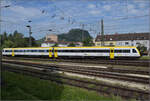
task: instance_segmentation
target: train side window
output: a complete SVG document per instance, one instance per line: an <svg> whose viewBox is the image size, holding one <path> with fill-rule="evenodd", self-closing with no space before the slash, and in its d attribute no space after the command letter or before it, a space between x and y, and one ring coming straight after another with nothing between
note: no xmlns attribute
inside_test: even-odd
<svg viewBox="0 0 150 101"><path fill-rule="evenodd" d="M44 52L44 50L39 50L39 52Z"/></svg>
<svg viewBox="0 0 150 101"><path fill-rule="evenodd" d="M114 50L115 53L122 53L122 50Z"/></svg>
<svg viewBox="0 0 150 101"><path fill-rule="evenodd" d="M6 52L12 52L12 50L6 50Z"/></svg>
<svg viewBox="0 0 150 101"><path fill-rule="evenodd" d="M32 52L37 52L37 50L32 50Z"/></svg>
<svg viewBox="0 0 150 101"><path fill-rule="evenodd" d="M123 53L130 53L130 50L123 50Z"/></svg>
<svg viewBox="0 0 150 101"><path fill-rule="evenodd" d="M133 54L134 53L136 53L138 52L134 49L132 49Z"/></svg>
<svg viewBox="0 0 150 101"><path fill-rule="evenodd" d="M50 52L48 50L44 50L44 52Z"/></svg>

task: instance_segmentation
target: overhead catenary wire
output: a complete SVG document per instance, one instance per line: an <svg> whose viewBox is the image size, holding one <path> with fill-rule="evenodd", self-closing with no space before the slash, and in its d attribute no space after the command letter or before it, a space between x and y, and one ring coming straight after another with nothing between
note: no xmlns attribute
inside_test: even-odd
<svg viewBox="0 0 150 101"><path fill-rule="evenodd" d="M113 32L113 30L116 31L113 29L117 29L116 25L117 26L123 26L127 24L120 24L120 22L115 22L118 21L123 21L121 22L126 21L132 19L138 19L146 17L149 17L150 15L146 14L147 15L143 15L129 16L128 13L128 2L129 4L128 0L126 0L125 4L126 8L126 15L124 16L116 16L116 17L112 19L113 18L108 19L110 18L105 19L104 17L104 24L105 22L104 29L107 30L105 29L110 30L110 28ZM68 30L70 27L73 28L75 27L71 25L73 24L77 24L75 25L80 26L81 21L78 21L71 15L66 11L62 10L64 9L59 7L55 4L57 3L54 3L54 0L52 2L52 3L56 9L57 10L59 10L61 14L54 13L56 14L54 16L57 16L58 18L62 16L66 18L62 19L66 21L71 24L67 26L69 26ZM90 31L94 30L98 31L101 29L99 28L98 30L99 25L96 23L100 21L99 20L91 19L94 20L90 22L92 23L89 22L82 22L82 24L86 24L87 25L83 28L89 31L92 30ZM57 27L54 27L50 24L46 25L42 25L46 27L41 28L43 27L39 27L40 24L37 23L32 25L34 26L33 29L33 30L37 31L44 30L48 30L49 28L49 27L51 28L52 26L54 30ZM64 30L66 29L63 24L61 26L63 27L60 29L60 26L57 26L57 24L55 24L55 21L56 19L51 20L54 22L53 26L54 25L55 25L59 28L56 29L58 30ZM43 9L42 11L41 9L41 14L45 13L49 12L47 10ZM139 24L139 22L136 23L138 24L134 24L130 23L130 25L139 26L143 26ZM110 21L113 22L115 23L111 25L110 25ZM17 25L24 26L27 24L23 25L16 23ZM54 15L49 15L49 17L50 17ZM92 24L94 25L92 27L91 23ZM28 21L30 20L29 18ZM8 23L10 22L5 22ZM15 24L15 23L11 23L14 24ZM59 20L61 20L60 18ZM98 5L97 6L98 8ZM43 13L42 12L43 10ZM87 28L88 27L90 28Z"/></svg>

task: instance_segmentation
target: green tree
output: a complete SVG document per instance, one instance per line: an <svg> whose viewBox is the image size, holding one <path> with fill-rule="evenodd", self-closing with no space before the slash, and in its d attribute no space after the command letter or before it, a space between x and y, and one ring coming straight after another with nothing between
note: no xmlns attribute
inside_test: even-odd
<svg viewBox="0 0 150 101"><path fill-rule="evenodd" d="M61 41L75 42L81 42L89 37L92 38L89 33L88 31L80 29L72 29L67 33L65 33L58 35L58 40Z"/></svg>
<svg viewBox="0 0 150 101"><path fill-rule="evenodd" d="M13 35L11 34L8 35L8 40L14 41Z"/></svg>
<svg viewBox="0 0 150 101"><path fill-rule="evenodd" d="M36 47L39 46L36 41L33 37L31 37L32 47ZM29 37L26 37L24 41L24 46L22 47L28 47L29 45Z"/></svg>
<svg viewBox="0 0 150 101"><path fill-rule="evenodd" d="M142 55L146 52L147 52L147 48L143 45L139 44L137 47L137 48L140 52L141 56Z"/></svg>
<svg viewBox="0 0 150 101"><path fill-rule="evenodd" d="M14 47L24 47L24 38L22 33L18 33L17 31L14 31L13 36L14 43Z"/></svg>
<svg viewBox="0 0 150 101"><path fill-rule="evenodd" d="M13 44L13 42L9 40L5 40L3 46L1 47L5 48L9 48L13 47L14 42Z"/></svg>
<svg viewBox="0 0 150 101"><path fill-rule="evenodd" d="M58 43L56 43L51 47L58 47Z"/></svg>
<svg viewBox="0 0 150 101"><path fill-rule="evenodd" d="M73 42L69 44L68 47L75 47L76 46Z"/></svg>
<svg viewBox="0 0 150 101"><path fill-rule="evenodd" d="M1 44L3 45L5 40L7 40L7 33L5 31L1 36Z"/></svg>
<svg viewBox="0 0 150 101"><path fill-rule="evenodd" d="M83 46L94 46L94 44L92 38L88 37L90 38L85 39L83 42Z"/></svg>
<svg viewBox="0 0 150 101"><path fill-rule="evenodd" d="M5 32L1 35L0 34L1 42L1 47L5 48L6 47L27 47L29 44L29 38L27 37L26 39L23 34L18 32L16 29L13 34L6 35L8 34ZM34 47L38 46L34 38L33 37L31 38L32 42L32 46L36 46Z"/></svg>

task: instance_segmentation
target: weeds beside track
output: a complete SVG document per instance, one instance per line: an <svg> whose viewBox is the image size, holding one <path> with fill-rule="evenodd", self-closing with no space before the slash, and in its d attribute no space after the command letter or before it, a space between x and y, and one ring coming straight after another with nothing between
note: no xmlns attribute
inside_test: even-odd
<svg viewBox="0 0 150 101"><path fill-rule="evenodd" d="M142 91L133 89L125 88L117 86L108 85L108 84L99 83L92 81L81 80L76 78L74 78L63 76L52 74L51 75L50 71L42 71L35 68L37 70L35 71L34 71L30 69L17 68L13 68L9 66L5 66L5 68L4 69L12 72L19 73L26 75L28 75L36 77L47 80L50 80L56 82L60 84L65 84L74 86L84 88L89 90L93 90L98 92L101 93L111 95L120 96L126 99L128 99L132 98L137 99L143 101L147 101L149 94L150 93L146 91ZM89 87L89 85L94 85L94 87ZM61 81L56 78L62 79L64 80L61 80Z"/></svg>

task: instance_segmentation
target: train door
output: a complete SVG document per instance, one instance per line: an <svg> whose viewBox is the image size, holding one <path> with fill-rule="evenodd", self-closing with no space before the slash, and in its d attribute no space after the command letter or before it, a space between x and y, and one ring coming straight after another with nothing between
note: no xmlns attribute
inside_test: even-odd
<svg viewBox="0 0 150 101"><path fill-rule="evenodd" d="M114 59L114 48L110 48L110 59Z"/></svg>
<svg viewBox="0 0 150 101"><path fill-rule="evenodd" d="M49 52L49 57L52 57L52 49L50 47Z"/></svg>
<svg viewBox="0 0 150 101"><path fill-rule="evenodd" d="M54 57L57 58L58 56L57 52L57 48L54 48Z"/></svg>
<svg viewBox="0 0 150 101"><path fill-rule="evenodd" d="M12 56L15 56L14 49L12 49Z"/></svg>

